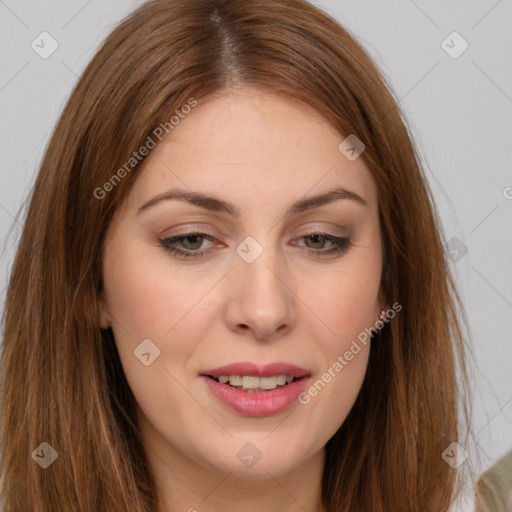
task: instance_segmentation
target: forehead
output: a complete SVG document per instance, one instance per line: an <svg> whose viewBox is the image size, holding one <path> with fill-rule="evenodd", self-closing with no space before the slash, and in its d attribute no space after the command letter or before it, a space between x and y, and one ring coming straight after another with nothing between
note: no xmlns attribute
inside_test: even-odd
<svg viewBox="0 0 512 512"><path fill-rule="evenodd" d="M316 194L341 186L357 193L370 205L376 202L376 187L372 176L361 157L351 162L337 148L345 137L317 112L305 104L286 96L250 89L245 89L199 100L198 105L179 122L145 158L131 193L130 202L139 206L153 196L175 187L214 194L236 204L259 207L268 206L276 202L280 204L296 201L298 197Z"/></svg>

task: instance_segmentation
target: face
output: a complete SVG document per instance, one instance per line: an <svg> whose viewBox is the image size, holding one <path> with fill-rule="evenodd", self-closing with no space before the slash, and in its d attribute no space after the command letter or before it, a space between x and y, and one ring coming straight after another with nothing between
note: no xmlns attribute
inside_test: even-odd
<svg viewBox="0 0 512 512"><path fill-rule="evenodd" d="M323 454L324 445L343 423L355 401L366 373L370 343L361 343L361 332L374 325L385 305L379 293L382 259L376 184L361 157L351 161L337 148L344 138L311 108L284 97L247 88L202 100L146 157L131 191L114 216L105 240L103 272L105 291L101 306L103 326L111 323L124 371L137 402L139 422L147 448L156 457L247 477L280 476ZM342 193L322 197L335 189ZM214 198L207 201L192 192Z"/></svg>

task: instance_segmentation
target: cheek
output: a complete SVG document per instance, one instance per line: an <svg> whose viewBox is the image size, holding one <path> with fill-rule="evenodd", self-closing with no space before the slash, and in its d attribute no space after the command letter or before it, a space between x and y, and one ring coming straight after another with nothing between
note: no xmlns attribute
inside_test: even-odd
<svg viewBox="0 0 512 512"><path fill-rule="evenodd" d="M305 283L301 296L313 314L322 320L327 334L333 336L339 343L354 338L367 327L371 327L377 319L380 273L378 265L346 265L342 270L317 273Z"/></svg>
<svg viewBox="0 0 512 512"><path fill-rule="evenodd" d="M301 294L311 313L310 320L310 334L315 341L318 356L322 363L320 371L304 396L304 403L315 416L322 416L326 430L334 433L347 416L357 397L366 373L370 347L370 329L376 320L380 279L380 267L377 259L359 260L354 259L349 261L340 269L316 274L314 279L308 279Z"/></svg>
<svg viewBox="0 0 512 512"><path fill-rule="evenodd" d="M190 429L190 418L184 415L182 419L176 419L171 412L182 408L185 402L190 413L201 414L201 411L190 407L190 396L180 383L185 382L187 377L187 364L197 348L197 341L203 338L210 324L208 313L201 300L214 283L211 276L197 276L191 279L190 273L170 272L163 257L153 264L137 256L137 250L132 247L121 257L106 259L104 268L106 296L111 314L115 340L125 375L136 400L152 424L161 425L164 431L171 423L175 426L170 430Z"/></svg>
<svg viewBox="0 0 512 512"><path fill-rule="evenodd" d="M314 314L308 319L310 337L315 340L315 358L320 362L317 374L303 394L300 402L306 409L311 422L322 417L322 428L317 433L317 443L325 442L325 436L331 437L346 419L357 398L366 374L371 341L369 328L375 323L375 310L378 293L378 277L366 272L366 278L361 279L356 271L337 275L335 280L333 276L316 279L317 283L323 284L322 290L310 295L307 304Z"/></svg>
<svg viewBox="0 0 512 512"><path fill-rule="evenodd" d="M152 337L162 339L173 330L208 290L209 278L205 275L195 275L187 271L182 271L176 266L171 266L164 250L158 246L153 247L123 244L122 240L118 239L113 242L118 249L115 254L106 254L104 269L106 296L113 319L136 339L143 337Z"/></svg>
<svg viewBox="0 0 512 512"><path fill-rule="evenodd" d="M150 262L142 257L142 251L135 247L126 247L124 251L118 241L120 249L115 255L107 255L104 266L105 286L105 293L111 315L116 343L125 373L136 375L146 369L134 353L144 341L151 352L158 356L150 366L174 367L172 361L186 361L194 351L193 339L199 341L210 324L209 317L202 300L214 283L211 276L192 275L188 272L170 271L165 257L159 257ZM160 251L156 246L153 251ZM152 385L149 378L147 385ZM150 344L143 340L151 340Z"/></svg>

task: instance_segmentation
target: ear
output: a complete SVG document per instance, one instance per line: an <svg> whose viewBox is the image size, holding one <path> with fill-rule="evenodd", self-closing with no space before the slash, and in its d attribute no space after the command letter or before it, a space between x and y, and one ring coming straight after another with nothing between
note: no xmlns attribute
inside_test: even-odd
<svg viewBox="0 0 512 512"><path fill-rule="evenodd" d="M93 297L88 293L86 299L86 313L88 317L90 317L92 322L95 327L102 329L108 329L111 325L111 317L107 306L106 301L103 296L95 296Z"/></svg>
<svg viewBox="0 0 512 512"><path fill-rule="evenodd" d="M105 301L103 297L102 297L97 301L98 305L98 324L101 329L107 329L112 326L111 317L109 313L108 307L106 306Z"/></svg>
<svg viewBox="0 0 512 512"><path fill-rule="evenodd" d="M390 302L388 298L382 289L381 289L379 293L377 304L377 309L376 314L375 316L376 320L381 319L381 314L386 312L387 310L391 308L391 306Z"/></svg>

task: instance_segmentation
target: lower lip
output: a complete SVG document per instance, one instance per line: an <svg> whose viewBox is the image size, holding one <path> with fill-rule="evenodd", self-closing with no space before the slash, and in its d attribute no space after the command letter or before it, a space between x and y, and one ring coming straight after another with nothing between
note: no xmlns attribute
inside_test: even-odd
<svg viewBox="0 0 512 512"><path fill-rule="evenodd" d="M296 380L281 388L269 391L254 393L248 393L234 388L226 384L222 384L207 376L201 375L200 377L204 380L212 393L220 402L236 412L248 416L267 416L280 413L286 409L297 400L298 396L306 387L310 377L304 377Z"/></svg>

